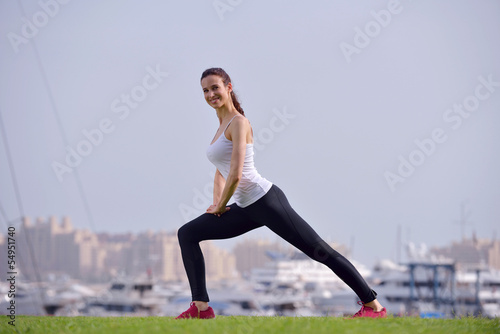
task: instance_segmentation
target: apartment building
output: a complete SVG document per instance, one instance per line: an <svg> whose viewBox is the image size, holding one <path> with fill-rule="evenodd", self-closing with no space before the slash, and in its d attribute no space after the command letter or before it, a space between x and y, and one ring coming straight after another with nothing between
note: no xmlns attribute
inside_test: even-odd
<svg viewBox="0 0 500 334"><path fill-rule="evenodd" d="M46 220L38 218L34 224L29 217L24 217L16 235L19 270L23 278L30 281L46 280L49 274L66 274L73 278L91 282L106 282L120 274L134 277L146 275L161 281L187 280L182 261L176 233L146 231L138 234L129 233L125 234L94 233L88 230L75 229L69 217L65 217L59 222L56 217L50 217ZM201 245L206 262L207 280L220 280L233 278L237 276L235 256L227 251L219 248L209 241L204 241ZM0 238L0 243L5 243L5 238Z"/></svg>

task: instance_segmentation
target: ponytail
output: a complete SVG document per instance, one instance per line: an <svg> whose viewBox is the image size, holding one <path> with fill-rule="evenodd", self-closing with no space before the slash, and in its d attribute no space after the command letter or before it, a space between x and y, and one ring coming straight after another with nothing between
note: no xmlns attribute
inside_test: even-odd
<svg viewBox="0 0 500 334"><path fill-rule="evenodd" d="M236 95L234 92L235 91L231 91L230 95L234 106L241 115L245 116L244 112Z"/></svg>

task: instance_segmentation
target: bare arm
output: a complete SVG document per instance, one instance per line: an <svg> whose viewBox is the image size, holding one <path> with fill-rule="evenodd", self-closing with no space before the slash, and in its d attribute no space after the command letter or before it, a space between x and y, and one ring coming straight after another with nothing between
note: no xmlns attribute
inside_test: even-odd
<svg viewBox="0 0 500 334"><path fill-rule="evenodd" d="M215 205L220 202L221 197L225 184L225 180L219 170L217 169L215 173L214 180L213 201L213 205Z"/></svg>

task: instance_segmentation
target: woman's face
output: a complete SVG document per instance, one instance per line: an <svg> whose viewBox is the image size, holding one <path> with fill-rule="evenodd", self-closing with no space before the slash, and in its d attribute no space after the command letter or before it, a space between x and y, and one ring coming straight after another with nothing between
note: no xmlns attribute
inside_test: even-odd
<svg viewBox="0 0 500 334"><path fill-rule="evenodd" d="M209 75L201 80L201 84L204 94L205 99L209 105L216 109L221 107L230 101L230 97L229 97L232 87L230 82L226 87L224 84L221 77L217 75Z"/></svg>

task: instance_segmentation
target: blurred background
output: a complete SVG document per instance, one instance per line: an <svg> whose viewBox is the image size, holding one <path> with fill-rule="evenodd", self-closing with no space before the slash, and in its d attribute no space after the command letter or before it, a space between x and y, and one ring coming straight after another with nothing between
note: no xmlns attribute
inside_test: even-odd
<svg viewBox="0 0 500 334"><path fill-rule="evenodd" d="M369 266L384 258L400 260L401 246L410 241L439 247L464 238L497 238L500 214L500 157L499 153L500 131L500 45L500 3L496 1L340 1L226 1L91 1L21 0L0 2L0 110L2 130L0 150L0 195L2 230L19 225L22 217L69 216L74 227L100 233L141 233L147 230L174 233L182 224L204 212L209 205L214 168L204 154L219 125L215 112L204 100L199 81L204 69L219 66L228 72L256 136L256 166L262 175L282 188L296 211L330 242L347 245L353 258ZM278 239L263 227L247 237ZM237 240L214 242L218 247L230 249Z"/></svg>

